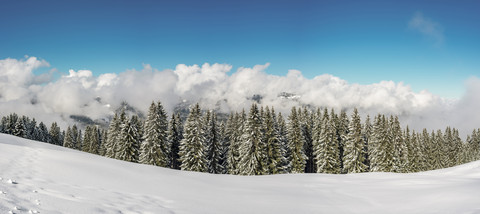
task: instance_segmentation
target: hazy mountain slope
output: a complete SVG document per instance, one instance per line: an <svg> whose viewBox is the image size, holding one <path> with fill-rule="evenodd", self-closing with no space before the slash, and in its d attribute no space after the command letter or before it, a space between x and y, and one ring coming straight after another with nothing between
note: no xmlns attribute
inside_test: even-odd
<svg viewBox="0 0 480 214"><path fill-rule="evenodd" d="M173 170L119 161L47 144L0 134L0 213L25 213L37 211L41 213L480 213L480 161L452 168L416 174L371 173L340 175L310 174L299 174L249 177L225 175L214 175Z"/></svg>

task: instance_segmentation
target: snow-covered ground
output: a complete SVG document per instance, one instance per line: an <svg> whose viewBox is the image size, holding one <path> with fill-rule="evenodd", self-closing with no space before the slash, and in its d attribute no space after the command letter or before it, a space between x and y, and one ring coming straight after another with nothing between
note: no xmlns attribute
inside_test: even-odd
<svg viewBox="0 0 480 214"><path fill-rule="evenodd" d="M475 162L452 168L413 174L373 173L338 175L316 174L299 174L246 177L242 176L218 175L179 171L119 161L47 144L0 134L0 213L141 213L339 213L480 213L480 162Z"/></svg>

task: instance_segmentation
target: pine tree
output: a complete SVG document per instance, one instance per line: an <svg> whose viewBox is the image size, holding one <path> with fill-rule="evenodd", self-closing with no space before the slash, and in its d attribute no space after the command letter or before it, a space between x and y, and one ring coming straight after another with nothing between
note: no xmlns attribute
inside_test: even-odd
<svg viewBox="0 0 480 214"><path fill-rule="evenodd" d="M191 107L189 115L186 122L185 121L183 139L180 145L180 152L179 152L181 163L181 170L194 171L203 172L207 172L208 168L207 163L206 153L205 138L203 132L201 112L199 104L197 104Z"/></svg>
<svg viewBox="0 0 480 214"><path fill-rule="evenodd" d="M167 137L168 123L166 114L160 102L156 105L152 102L151 106L150 106L147 118L145 122L145 126L144 137L145 141L141 145L141 149L140 162L146 164L154 165L164 167L170 167L170 153L171 145Z"/></svg>
<svg viewBox="0 0 480 214"><path fill-rule="evenodd" d="M120 140L117 145L117 159L132 162L138 162L139 157L140 137L138 131L135 117L131 117L127 122L121 125Z"/></svg>
<svg viewBox="0 0 480 214"><path fill-rule="evenodd" d="M239 165L239 173L242 175L261 175L266 173L267 169L267 163L264 162L265 158L262 149L263 149L262 134L262 123L260 117L260 113L258 107L254 102L251 107L245 126L240 147L239 154L240 158Z"/></svg>
<svg viewBox="0 0 480 214"><path fill-rule="evenodd" d="M364 139L362 136L362 131L361 120L357 109L355 108L349 125L349 129L347 137L344 146L344 171L348 173L358 173L367 171L367 167L365 164L364 144Z"/></svg>
<svg viewBox="0 0 480 214"><path fill-rule="evenodd" d="M302 134L300 119L297 114L296 108L292 107L291 113L289 116L289 120L287 134L289 149L291 152L291 160L292 165L291 172L294 173L305 173L306 161L307 157L305 154L304 148L305 140Z"/></svg>

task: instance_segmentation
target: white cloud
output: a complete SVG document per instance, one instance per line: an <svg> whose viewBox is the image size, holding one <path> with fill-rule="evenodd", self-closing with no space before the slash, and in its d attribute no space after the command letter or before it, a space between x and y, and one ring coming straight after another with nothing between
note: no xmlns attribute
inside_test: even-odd
<svg viewBox="0 0 480 214"><path fill-rule="evenodd" d="M443 44L444 40L444 38L443 29L441 25L424 16L421 12L416 12L410 20L408 24L409 28L419 32L420 33L426 37L433 40L435 43L435 45L439 45Z"/></svg>
<svg viewBox="0 0 480 214"><path fill-rule="evenodd" d="M466 95L455 101L447 100L426 91L414 92L407 84L385 81L368 85L351 84L340 78L327 74L323 74L310 79L304 77L299 70L290 70L286 76L271 75L265 72L269 64L255 66L251 68L240 68L231 74L232 66L227 64L179 65L173 70L157 70L146 64L142 70L129 70L116 74L103 74L97 77L87 70L70 70L68 75L64 75L55 81L51 81L47 84L35 84L33 80L39 76L33 75L33 70L43 66L48 66L47 62L32 57L21 60L9 59L0 60L0 114L3 115L14 112L31 116L49 123L55 120L62 120L62 124L68 124L70 115L84 115L96 120L112 114L122 101L126 101L140 110L145 111L153 100L160 100L170 113L180 101L200 102L204 108L217 108L226 112L249 107L255 94L262 97L261 105L275 106L277 111L288 113L290 108L300 104L350 110L355 107L365 114L374 115L378 113L399 115L403 123L418 130L424 127L431 129L444 128L448 125L460 128L464 136L474 128L480 127L480 117L474 113L480 108L480 101L477 95L480 93L480 79L473 77L466 82ZM279 97L284 92L295 95L292 100Z"/></svg>

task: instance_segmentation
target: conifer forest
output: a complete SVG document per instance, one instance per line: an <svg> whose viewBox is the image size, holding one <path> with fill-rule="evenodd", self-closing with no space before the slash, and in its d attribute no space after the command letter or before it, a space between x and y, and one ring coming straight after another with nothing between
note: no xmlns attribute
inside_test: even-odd
<svg viewBox="0 0 480 214"><path fill-rule="evenodd" d="M187 119L182 120L179 114L174 113L169 116L160 102L152 102L144 121L137 115L128 116L124 111L115 114L106 131L95 125L86 126L82 131L76 124L62 131L55 121L47 128L47 124L13 113L3 117L0 124L0 132L82 151L120 160L182 170L204 172L215 174L260 175L295 173L327 173L336 174L370 172L386 172L407 173L446 168L480 159L480 129L474 130L464 141L460 138L458 129L447 127L443 130L430 130L424 129L420 132L415 131L401 125L397 116L378 114L371 118L368 114L363 121L355 108L349 116L345 111L337 113L333 109L319 108L313 111L304 107L299 108L293 107L287 118L280 113L276 113L273 107L264 107L253 103L249 111L230 113L227 120L219 120L215 111L201 109L199 104L191 105Z"/></svg>

